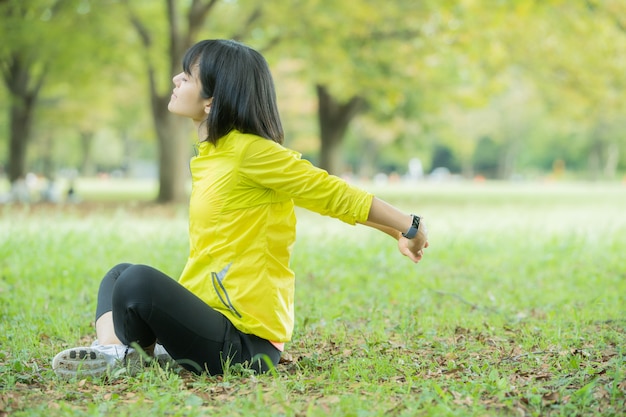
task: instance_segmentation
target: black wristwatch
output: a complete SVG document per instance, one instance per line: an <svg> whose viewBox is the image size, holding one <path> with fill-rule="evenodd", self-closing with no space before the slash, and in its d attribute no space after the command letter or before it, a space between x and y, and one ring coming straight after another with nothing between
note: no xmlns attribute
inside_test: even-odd
<svg viewBox="0 0 626 417"><path fill-rule="evenodd" d="M411 239L415 237L418 231L419 226L420 222L420 217L412 214L412 224L411 226L406 233L402 233L402 236L408 239Z"/></svg>

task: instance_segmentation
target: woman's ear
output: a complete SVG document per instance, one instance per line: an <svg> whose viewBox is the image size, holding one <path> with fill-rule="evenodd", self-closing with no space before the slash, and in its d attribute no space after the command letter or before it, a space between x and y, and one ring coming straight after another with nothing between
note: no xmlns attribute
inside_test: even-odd
<svg viewBox="0 0 626 417"><path fill-rule="evenodd" d="M213 99L213 97L210 98L206 100L205 101L204 111L207 116L210 112L211 107Z"/></svg>

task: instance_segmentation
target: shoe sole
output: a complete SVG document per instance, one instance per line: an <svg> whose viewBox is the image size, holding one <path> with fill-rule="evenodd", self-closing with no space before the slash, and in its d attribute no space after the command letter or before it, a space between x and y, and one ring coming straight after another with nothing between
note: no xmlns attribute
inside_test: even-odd
<svg viewBox="0 0 626 417"><path fill-rule="evenodd" d="M52 366L55 373L60 377L65 379L69 379L77 377L89 377L96 378L105 375L109 369L109 365L106 356L96 350L89 347L79 347L65 350L57 354L53 359Z"/></svg>

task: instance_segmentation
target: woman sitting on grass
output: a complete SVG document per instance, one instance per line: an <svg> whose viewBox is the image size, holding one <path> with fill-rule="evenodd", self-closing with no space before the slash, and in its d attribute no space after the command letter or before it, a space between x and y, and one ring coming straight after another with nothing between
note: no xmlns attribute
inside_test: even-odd
<svg viewBox="0 0 626 417"><path fill-rule="evenodd" d="M63 350L53 360L53 369L62 377L99 376L128 361L137 346L150 355L167 354L186 369L198 373L221 374L225 363L244 364L261 373L277 364L285 343L291 340L294 322L294 274L289 265L296 230L295 205L353 224L360 223L379 229L397 239L400 252L419 263L428 244L425 224L418 216L406 214L392 206L301 159L299 154L282 146L283 132L277 108L273 80L266 61L257 51L231 40L204 40L188 49L182 64L184 70L173 78L174 88L168 107L169 112L192 119L198 134L198 154L190 162L193 183L189 212L190 252L186 266L177 281L146 265L118 264L104 276L99 289L96 313L96 340L92 346Z"/></svg>

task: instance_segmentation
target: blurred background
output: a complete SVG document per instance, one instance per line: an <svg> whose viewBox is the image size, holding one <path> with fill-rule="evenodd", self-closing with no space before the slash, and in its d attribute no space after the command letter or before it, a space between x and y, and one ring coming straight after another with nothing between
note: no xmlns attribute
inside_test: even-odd
<svg viewBox="0 0 626 417"><path fill-rule="evenodd" d="M188 159L194 154L192 123L167 113L173 75L181 71L181 57L190 45L205 38L233 38L254 47L266 56L274 75L287 145L329 172L357 181L410 183L424 181L589 181L626 183L626 0L348 0L23 0L0 0L0 202L66 201L79 198L76 184L122 181L135 184L159 203L186 201L189 187Z"/></svg>

